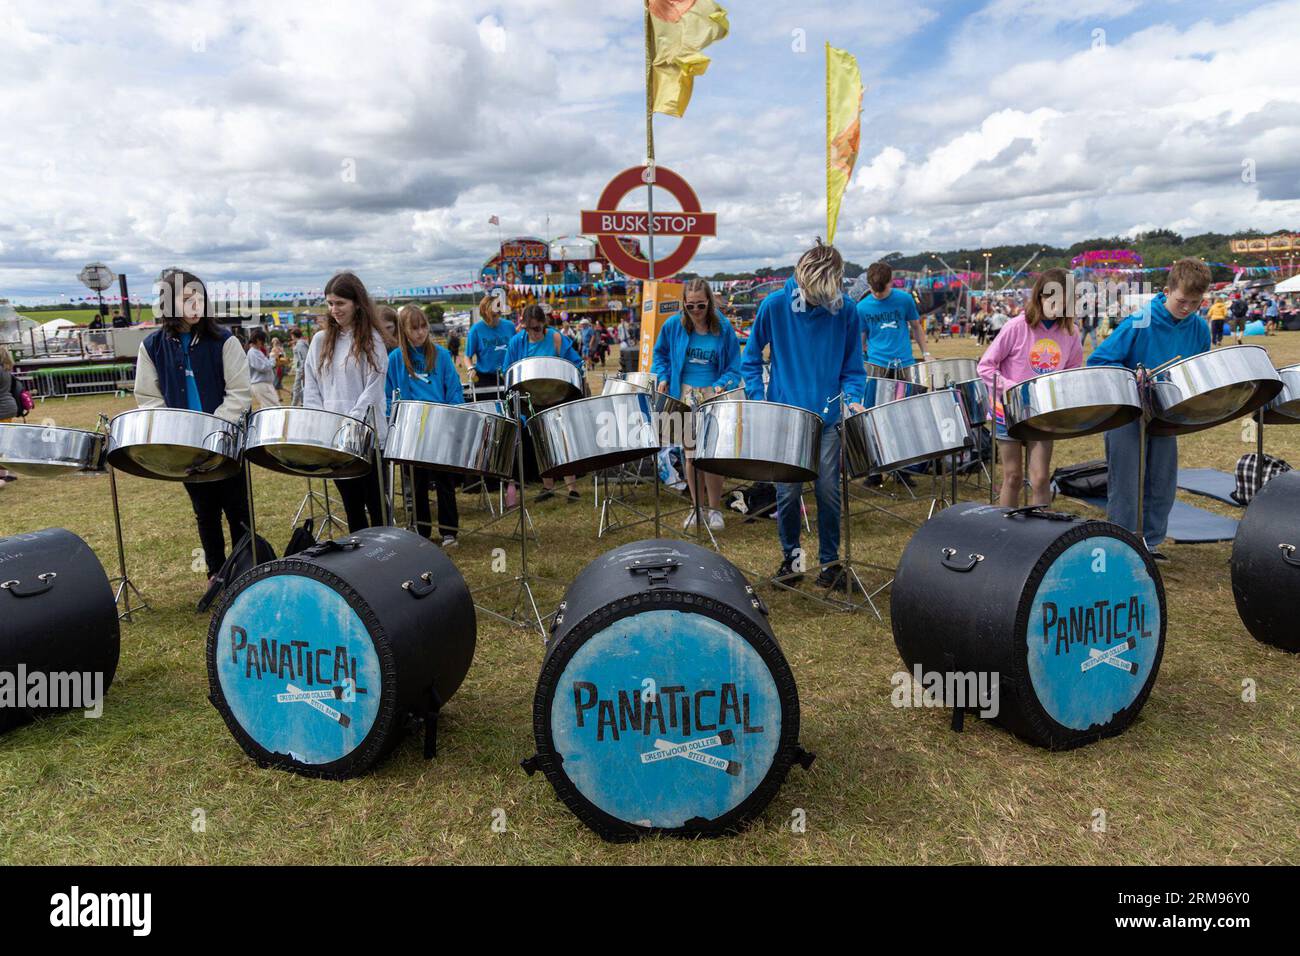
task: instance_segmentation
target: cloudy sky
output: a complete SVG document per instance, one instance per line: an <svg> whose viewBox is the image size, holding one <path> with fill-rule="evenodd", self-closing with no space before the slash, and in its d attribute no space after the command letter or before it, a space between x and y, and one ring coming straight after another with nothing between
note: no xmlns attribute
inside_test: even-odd
<svg viewBox="0 0 1300 956"><path fill-rule="evenodd" d="M74 274L91 259L102 259L142 287L167 265L185 265L206 277L261 282L265 289L317 287L336 269L353 268L374 288L467 280L495 247L494 214L507 234L568 234L611 175L644 159L642 7L636 0L429 0L413 2L217 0L186 3L0 0L0 297L24 299L80 293ZM691 268L704 272L786 263L825 229L823 44L826 40L857 54L867 86L860 162L844 205L837 242L849 258L1004 242L1065 242L1156 227L1192 232L1300 227L1300 2L1095 0L833 0L726 0L732 35L708 50L714 61L684 119L656 117L658 161L684 174L719 218L719 237L706 241Z"/></svg>

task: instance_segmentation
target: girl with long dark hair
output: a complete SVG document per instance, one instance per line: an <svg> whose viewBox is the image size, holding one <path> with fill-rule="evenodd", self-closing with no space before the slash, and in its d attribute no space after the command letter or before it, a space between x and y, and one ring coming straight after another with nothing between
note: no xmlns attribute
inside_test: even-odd
<svg viewBox="0 0 1300 956"><path fill-rule="evenodd" d="M341 272L331 277L325 288L327 319L324 329L312 338L305 367L303 402L305 407L322 409L366 421L372 412L377 439L381 444L386 437L387 419L384 413L384 392L387 350L382 336L376 327L375 309L365 286L357 276L349 272ZM361 477L335 480L352 532L384 524L380 473L372 469Z"/></svg>
<svg viewBox="0 0 1300 956"><path fill-rule="evenodd" d="M167 273L155 287L160 297L155 307L162 327L145 338L139 347L134 392L140 408L167 407L202 412L236 423L252 404L248 360L237 338L217 324L212 315L205 285L197 276L180 270ZM221 516L228 521L232 547L249 527L246 487L241 473L216 482L183 483L193 507L210 583L227 558Z"/></svg>

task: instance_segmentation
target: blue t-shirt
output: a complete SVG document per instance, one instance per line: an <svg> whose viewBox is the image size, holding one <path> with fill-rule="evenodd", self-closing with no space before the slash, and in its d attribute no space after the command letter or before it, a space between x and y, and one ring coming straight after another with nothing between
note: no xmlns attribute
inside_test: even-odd
<svg viewBox="0 0 1300 956"><path fill-rule="evenodd" d="M505 368L506 351L515 331L512 324L500 319L494 328L483 321L479 320L471 327L468 334L465 353L474 363L475 369L481 374L501 373Z"/></svg>
<svg viewBox="0 0 1300 956"><path fill-rule="evenodd" d="M912 295L902 289L893 289L885 299L878 299L871 292L858 302L856 309L861 333L866 335L867 341L864 357L867 362L883 366L915 364L909 321L919 321L919 313Z"/></svg>
<svg viewBox="0 0 1300 956"><path fill-rule="evenodd" d="M695 387L708 387L714 385L722 373L718 365L719 335L691 332L689 338L681 380L683 385Z"/></svg>
<svg viewBox="0 0 1300 956"><path fill-rule="evenodd" d="M193 411L203 411L202 404L190 358L190 352L193 334L186 332L181 334L181 350L183 358L186 384L186 393L188 408Z"/></svg>

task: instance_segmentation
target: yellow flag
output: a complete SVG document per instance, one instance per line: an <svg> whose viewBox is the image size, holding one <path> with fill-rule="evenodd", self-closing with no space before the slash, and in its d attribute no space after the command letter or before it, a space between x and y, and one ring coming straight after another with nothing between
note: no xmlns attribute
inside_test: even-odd
<svg viewBox="0 0 1300 956"><path fill-rule="evenodd" d="M848 52L833 47L826 43L827 67L827 244L833 243L837 225L841 201L851 177L859 154L861 126L860 116L864 89L856 58Z"/></svg>
<svg viewBox="0 0 1300 956"><path fill-rule="evenodd" d="M652 111L682 117L691 99L694 77L705 73L711 60L700 52L711 43L727 36L729 29L726 10L713 0L649 0L650 26L653 49L651 81L652 85Z"/></svg>

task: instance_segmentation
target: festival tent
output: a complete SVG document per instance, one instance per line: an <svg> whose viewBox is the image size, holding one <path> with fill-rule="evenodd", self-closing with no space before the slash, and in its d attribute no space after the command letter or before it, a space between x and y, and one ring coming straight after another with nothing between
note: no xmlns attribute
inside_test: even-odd
<svg viewBox="0 0 1300 956"><path fill-rule="evenodd" d="M1283 294L1300 293L1300 273L1277 284L1274 289L1275 293Z"/></svg>

